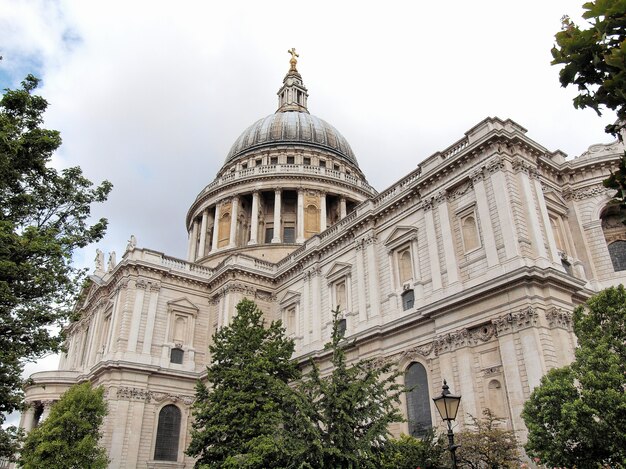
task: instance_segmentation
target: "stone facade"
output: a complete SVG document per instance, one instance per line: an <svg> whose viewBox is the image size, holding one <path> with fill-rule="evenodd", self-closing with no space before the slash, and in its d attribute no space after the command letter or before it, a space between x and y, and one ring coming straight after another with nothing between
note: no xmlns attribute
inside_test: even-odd
<svg viewBox="0 0 626 469"><path fill-rule="evenodd" d="M171 468L193 467L194 460L183 454L188 442L195 381L205 374L212 333L230 321L236 304L243 298L253 299L270 319L281 319L296 342L296 361L319 356L324 370L324 344L330 337L332 308L340 304L348 338L355 343L348 356L390 361L404 371L417 362L425 371L427 408L418 411L434 426L441 424L430 399L439 393L443 378L462 396L459 423L489 407L523 438L525 430L520 414L523 403L548 370L571 362L575 345L571 322L571 310L599 289L626 281L626 230L607 206L612 194L600 183L617 164L622 144L595 145L578 158L567 160L561 152L550 152L526 136L526 130L511 120L487 118L465 133L461 140L427 158L413 171L380 194L367 183L347 142L334 127L308 113L307 93L294 61L279 92L279 110L249 127L235 143L216 179L200 192L185 218L189 237L187 261L137 246L133 236L118 265L113 257L105 270L102 258L79 305L80 319L67 327L67 354L62 357L58 371L36 373L25 395L31 406L21 420L27 431L46 416L50 404L73 383L89 380L105 387L109 410L104 426L102 443L108 450L112 468L146 467ZM160 415L166 406L174 406L182 424L170 459L156 458ZM391 428L394 434L412 432L409 421ZM401 405L407 416L407 399Z"/></svg>

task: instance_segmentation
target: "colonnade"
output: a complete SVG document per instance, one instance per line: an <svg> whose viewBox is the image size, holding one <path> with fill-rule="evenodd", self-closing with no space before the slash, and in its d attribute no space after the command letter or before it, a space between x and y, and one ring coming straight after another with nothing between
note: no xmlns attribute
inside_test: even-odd
<svg viewBox="0 0 626 469"><path fill-rule="evenodd" d="M325 192L300 188L292 190L276 188L272 191L254 191L250 193L234 195L202 210L201 214L193 219L189 232L188 260L192 262L220 249L248 246L260 244L301 243L345 217L356 203L341 195L329 194Z"/></svg>

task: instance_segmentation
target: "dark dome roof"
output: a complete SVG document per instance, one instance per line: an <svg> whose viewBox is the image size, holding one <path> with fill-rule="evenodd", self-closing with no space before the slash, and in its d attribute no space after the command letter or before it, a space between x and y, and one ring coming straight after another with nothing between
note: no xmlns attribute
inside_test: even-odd
<svg viewBox="0 0 626 469"><path fill-rule="evenodd" d="M358 164L350 146L347 141L334 127L323 120L306 112L292 111L288 112L277 112L259 120L246 129L235 142L228 154L225 164L249 151L278 144L296 144L313 146L333 153L358 167Z"/></svg>

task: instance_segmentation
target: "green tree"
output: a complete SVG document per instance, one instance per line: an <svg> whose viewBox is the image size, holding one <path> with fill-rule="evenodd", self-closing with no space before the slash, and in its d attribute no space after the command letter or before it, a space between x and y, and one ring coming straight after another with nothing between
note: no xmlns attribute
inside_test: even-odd
<svg viewBox="0 0 626 469"><path fill-rule="evenodd" d="M286 456L284 422L288 419L287 410L291 406L292 392L287 383L301 376L295 363L290 360L294 350L294 341L286 338L280 321L271 322L267 328L262 312L252 301L244 299L236 306L237 312L230 325L219 329L213 336L213 342L210 346L211 364L207 369L208 387L198 381L193 412L195 420L192 426L192 439L186 454L199 457L196 467L226 468L256 468L283 467Z"/></svg>
<svg viewBox="0 0 626 469"><path fill-rule="evenodd" d="M301 425L300 430L305 450L302 454L304 462L315 468L380 468L380 454L390 435L388 428L390 424L404 420L398 408L399 398L405 387L397 383L399 372L390 364L378 364L372 360L359 360L351 365L347 364L346 352L352 345L344 339L339 319L339 309L333 312L333 324L331 340L325 347L331 354L332 370L329 375L322 376L318 364L312 361L310 370L298 388L304 397L295 422Z"/></svg>
<svg viewBox="0 0 626 469"><path fill-rule="evenodd" d="M432 430L420 439L405 435L401 435L400 439L389 439L385 444L381 456L380 469L414 469L418 467L421 469L438 469L448 467L449 454L446 442L442 435L436 435Z"/></svg>
<svg viewBox="0 0 626 469"><path fill-rule="evenodd" d="M522 415L529 431L528 441L525 447L528 454L551 466L580 467L626 467L626 289L621 285L604 290L587 301L586 306L577 307L573 315L574 331L578 339L575 360L570 366L552 370L543 378L526 403Z"/></svg>
<svg viewBox="0 0 626 469"><path fill-rule="evenodd" d="M99 429L107 412L107 407L103 397L105 390L101 387L94 389L89 382L71 386L52 407L48 418L41 424L29 433L24 443L18 463L19 467L30 469L52 468L57 469L103 469L107 467L108 461L105 450L97 445L101 435Z"/></svg>
<svg viewBox="0 0 626 469"><path fill-rule="evenodd" d="M575 85L580 93L574 98L574 107L579 108L591 107L600 115L602 106L615 111L620 121L617 125L607 127L607 132L615 134L622 128L626 122L626 0L596 0L584 3L583 18L589 21L588 28L581 28L565 16L562 21L562 30L555 35L556 43L552 50L553 64L564 66L558 75L562 86Z"/></svg>
<svg viewBox="0 0 626 469"><path fill-rule="evenodd" d="M580 93L573 100L575 108L592 108L600 115L603 107L617 112L618 122L605 128L606 132L623 139L621 133L626 127L626 0L596 0L584 4L583 18L589 21L588 27L582 28L575 24L566 15L562 21L562 30L555 35L556 43L552 50L553 64L563 66L558 77L563 87L575 85ZM620 162L619 167L604 183L605 187L617 190L615 201L626 212L626 151Z"/></svg>
<svg viewBox="0 0 626 469"><path fill-rule="evenodd" d="M457 451L458 462L465 467L476 469L487 468L491 469L504 468L519 468L520 460L517 439L513 430L508 430L502 426L503 419L497 418L490 409L484 408L482 420L470 415L472 422L469 427L458 434L458 439L460 447Z"/></svg>
<svg viewBox="0 0 626 469"><path fill-rule="evenodd" d="M82 272L74 268L71 263L73 251L102 238L106 227L106 220L102 219L91 226L87 223L92 203L105 201L112 186L106 181L94 188L77 167L57 171L49 166L50 159L62 142L57 131L42 128L43 114L48 105L45 99L33 93L39 81L29 74L19 90L6 90L0 102L0 425L4 420L4 414L19 409L22 401L22 373L24 360L33 360L49 352L58 351L62 340L54 326L61 326L68 319L79 285ZM0 456L6 456L12 453L13 448L5 442L12 440L5 434L0 437Z"/></svg>

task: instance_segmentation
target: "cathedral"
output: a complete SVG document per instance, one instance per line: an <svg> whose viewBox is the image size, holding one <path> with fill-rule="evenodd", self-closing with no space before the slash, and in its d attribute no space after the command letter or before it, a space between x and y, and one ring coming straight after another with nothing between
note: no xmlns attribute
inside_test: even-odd
<svg viewBox="0 0 626 469"><path fill-rule="evenodd" d="M332 330L331 309L341 308L340 326L351 343L348 359L369 358L397 365L409 389L400 402L406 421L389 428L393 434L422 435L426 429L443 425L431 399L440 394L443 380L462 397L457 421L460 428L487 406L524 440L526 431L519 412L546 371L570 363L576 343L571 321L572 309L602 288L626 282L626 228L610 202L612 192L601 185L625 149L620 142L593 145L576 159L546 148L527 137L525 128L510 119L486 118L467 131L460 139L423 160L417 168L380 193L369 185L347 140L329 123L309 113L307 91L292 48L290 67L278 92L278 109L241 132L213 181L200 190L185 216L188 238L187 259L179 259L139 245L133 236L118 262L98 252L95 268L76 308L80 318L67 326L66 350L56 371L36 372L25 392L27 408L20 424L27 432L47 417L51 404L70 386L87 380L104 388L109 411L102 428L102 445L107 449L111 468L191 468L196 461L183 453L189 443L195 382L204 377L211 358L208 351L215 330L229 323L241 298L254 300L269 320L280 319L297 346L294 359L303 362L314 357L328 370L328 357L323 348Z"/></svg>

